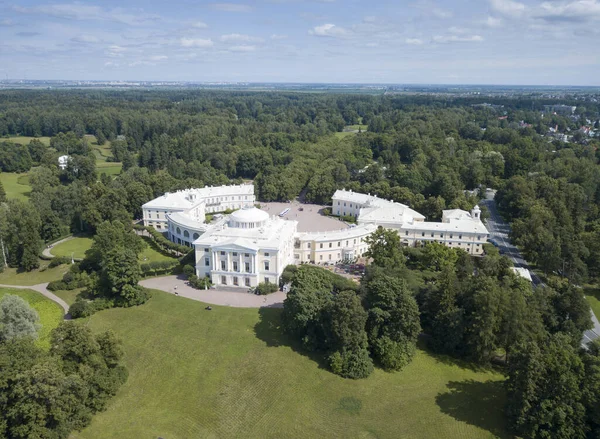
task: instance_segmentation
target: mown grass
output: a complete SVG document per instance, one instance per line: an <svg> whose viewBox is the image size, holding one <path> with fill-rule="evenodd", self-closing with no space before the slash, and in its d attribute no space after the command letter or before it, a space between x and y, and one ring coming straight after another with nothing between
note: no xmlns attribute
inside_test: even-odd
<svg viewBox="0 0 600 439"><path fill-rule="evenodd" d="M122 163L108 162L96 162L96 168L97 174L100 175L104 173L110 176L118 175L122 169Z"/></svg>
<svg viewBox="0 0 600 439"><path fill-rule="evenodd" d="M55 256L73 257L77 259L83 259L85 256L85 252L91 248L93 241L93 239L89 237L76 237L74 238L56 245L50 250L50 253Z"/></svg>
<svg viewBox="0 0 600 439"><path fill-rule="evenodd" d="M0 284L30 286L62 279L63 275L68 271L69 265L63 265L52 268L48 268L49 261L40 260L40 268L29 272L20 271L15 268L5 268L3 272L0 275Z"/></svg>
<svg viewBox="0 0 600 439"><path fill-rule="evenodd" d="M212 312L204 310L205 304L154 290L152 299L143 306L102 311L91 317L87 323L95 331L113 329L123 341L129 379L110 404L106 412L95 415L90 426L83 431L72 434L73 438L197 438L208 437L231 438L476 438L509 437L504 429L502 375L492 371L475 371L443 357L436 357L419 348L414 361L400 373L387 373L378 369L366 380L346 380L332 374L318 360L299 352L294 344L280 332L280 309L244 309L213 306Z"/></svg>
<svg viewBox="0 0 600 439"><path fill-rule="evenodd" d="M13 198L23 200L27 200L31 191L31 186L29 185L28 176L26 173L0 173L0 180L6 192L7 198Z"/></svg>
<svg viewBox="0 0 600 439"><path fill-rule="evenodd" d="M29 144L31 140L35 139L39 140L46 146L50 146L50 137L43 136L41 137L18 136L17 136L13 136L13 137L4 138L0 138L0 141L5 140L15 143L24 145L28 145Z"/></svg>
<svg viewBox="0 0 600 439"><path fill-rule="evenodd" d="M37 342L39 346L48 349L50 346L50 332L63 320L63 310L59 305L48 299L38 292L31 290L16 289L10 288L0 288L0 298L7 294L11 294L19 296L28 302L32 308L36 310L40 318L41 327L38 333L38 338Z"/></svg>
<svg viewBox="0 0 600 439"><path fill-rule="evenodd" d="M72 239L56 245L51 249L51 253L56 256L62 256L71 257L71 254L74 253L74 258L84 258L86 251L91 248L94 239L87 237L76 237ZM156 261L173 260L174 258L162 254L155 249L149 243L148 246L141 252L139 257L140 263L147 263ZM150 240L146 240L147 244Z"/></svg>
<svg viewBox="0 0 600 439"><path fill-rule="evenodd" d="M78 289L70 290L65 290L53 291L54 294L62 299L69 305L73 304L76 300L77 296L85 289L83 288L76 288Z"/></svg>

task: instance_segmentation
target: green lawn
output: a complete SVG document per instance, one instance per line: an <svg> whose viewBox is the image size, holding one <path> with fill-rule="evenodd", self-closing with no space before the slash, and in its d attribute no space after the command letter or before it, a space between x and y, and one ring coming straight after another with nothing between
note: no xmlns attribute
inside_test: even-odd
<svg viewBox="0 0 600 439"><path fill-rule="evenodd" d="M0 142L2 140L6 140L15 143L24 145L28 145L29 144L31 140L36 139L40 140L44 145L49 146L50 144L50 137L44 137L46 136L40 137L18 136L14 136L12 137L4 138L0 138Z"/></svg>
<svg viewBox="0 0 600 439"><path fill-rule="evenodd" d="M46 298L41 294L32 290L25 290L9 288L0 288L0 298L7 294L11 294L20 296L25 300L39 313L41 328L39 332L38 344L42 347L49 348L50 344L49 338L51 330L58 326L63 318L63 309L58 305L52 301Z"/></svg>
<svg viewBox="0 0 600 439"><path fill-rule="evenodd" d="M108 162L96 162L96 168L97 174L100 175L103 173L112 176L116 175L120 173L122 169L122 163Z"/></svg>
<svg viewBox="0 0 600 439"><path fill-rule="evenodd" d="M68 271L69 265L63 265L52 268L47 268L49 261L41 260L39 269L28 272L18 272L18 270L14 268L5 268L3 272L0 275L0 284L15 285L24 285L26 286L39 284L62 279L63 275Z"/></svg>
<svg viewBox="0 0 600 439"><path fill-rule="evenodd" d="M368 125L363 125L357 124L355 125L349 125L344 128L344 131L352 131L359 130L359 129L364 132L368 130Z"/></svg>
<svg viewBox="0 0 600 439"><path fill-rule="evenodd" d="M14 198L24 200L28 198L31 191L31 187L29 184L28 177L26 173L18 174L20 173L0 173L0 180L4 188L8 198Z"/></svg>
<svg viewBox="0 0 600 439"><path fill-rule="evenodd" d="M56 256L65 256L70 257L73 251L75 258L83 258L85 255L85 251L92 247L93 238L83 237L77 237L57 245L51 249L51 253ZM163 255L156 250L149 244L140 255L139 259L141 263L147 263L155 261L169 260L173 260L172 257Z"/></svg>
<svg viewBox="0 0 600 439"><path fill-rule="evenodd" d="M80 292L84 290L84 288L76 288L78 289L70 290L65 290L53 291L54 294L62 299L69 305L73 304L76 300L77 297Z"/></svg>
<svg viewBox="0 0 600 439"><path fill-rule="evenodd" d="M422 350L403 372L387 373L377 369L367 380L347 380L334 375L306 355L296 352L278 328L280 309L240 309L214 306L212 311L203 310L206 304L155 291L151 300L143 306L102 311L91 317L87 324L95 331L113 329L124 342L125 362L129 371L129 379L109 405L107 411L95 415L90 426L83 431L73 434L72 438L238 438L476 438L509 437L504 430L502 376L492 371L473 371L445 358L433 356Z"/></svg>
<svg viewBox="0 0 600 439"><path fill-rule="evenodd" d="M600 287L587 285L588 286L584 286L584 293L588 302L590 305L595 315L600 319Z"/></svg>
<svg viewBox="0 0 600 439"><path fill-rule="evenodd" d="M139 256L140 263L148 263L156 261L173 260L175 259L170 256L166 256L156 250L149 244L148 245Z"/></svg>
<svg viewBox="0 0 600 439"><path fill-rule="evenodd" d="M72 253L74 258L79 259L83 259L85 255L85 251L91 248L94 239L87 237L76 237L72 239L56 245L52 248L50 252L55 256L62 256L71 257Z"/></svg>

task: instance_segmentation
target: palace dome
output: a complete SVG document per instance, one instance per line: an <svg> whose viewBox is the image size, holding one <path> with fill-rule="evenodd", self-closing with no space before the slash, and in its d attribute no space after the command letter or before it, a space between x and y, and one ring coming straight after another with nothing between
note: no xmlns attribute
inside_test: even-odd
<svg viewBox="0 0 600 439"><path fill-rule="evenodd" d="M232 213L229 218L229 227L242 228L254 228L261 227L269 218L269 214L255 207L248 207L241 209L237 210ZM248 225L253 224L250 226Z"/></svg>

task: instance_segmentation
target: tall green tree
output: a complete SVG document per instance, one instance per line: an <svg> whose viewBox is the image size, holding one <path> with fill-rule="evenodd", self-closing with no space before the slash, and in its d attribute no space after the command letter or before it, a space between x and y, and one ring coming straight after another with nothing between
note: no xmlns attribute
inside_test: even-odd
<svg viewBox="0 0 600 439"><path fill-rule="evenodd" d="M365 291L365 300L368 311L367 332L370 346L374 359L380 363L383 368L390 370L400 370L411 361L416 350L417 338L421 331L419 316L419 309L404 280L385 275L381 270L368 281L364 287Z"/></svg>

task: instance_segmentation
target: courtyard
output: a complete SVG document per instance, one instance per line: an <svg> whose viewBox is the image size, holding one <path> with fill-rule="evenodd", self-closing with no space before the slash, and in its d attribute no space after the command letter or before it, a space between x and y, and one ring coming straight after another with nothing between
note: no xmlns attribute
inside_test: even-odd
<svg viewBox="0 0 600 439"><path fill-rule="evenodd" d="M346 223L336 218L326 216L321 212L326 208L330 208L331 206L318 205L314 204L306 204L295 201L290 203L274 202L260 202L261 209L267 212L271 215L278 215L284 210L288 208L291 210L282 218L289 220L294 220L298 221L298 232L314 232L331 231L345 229L349 227Z"/></svg>

